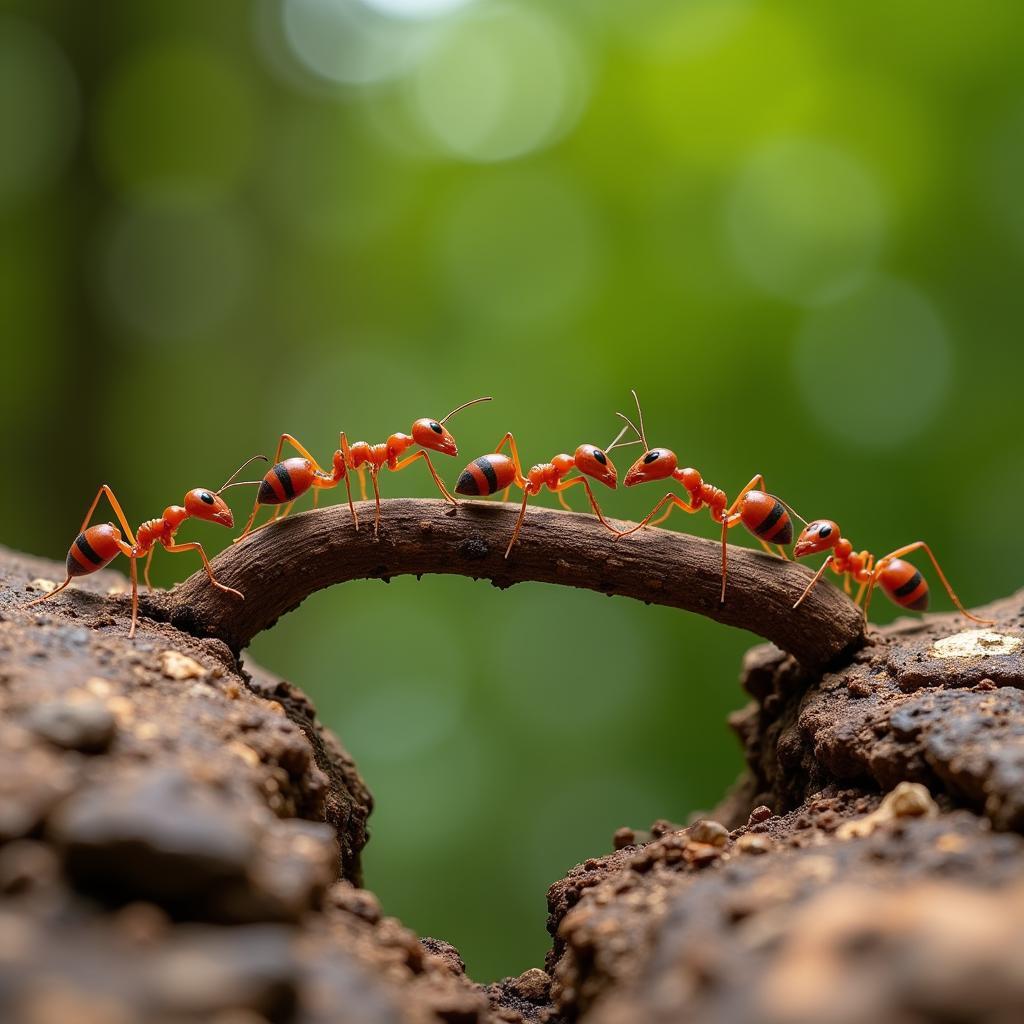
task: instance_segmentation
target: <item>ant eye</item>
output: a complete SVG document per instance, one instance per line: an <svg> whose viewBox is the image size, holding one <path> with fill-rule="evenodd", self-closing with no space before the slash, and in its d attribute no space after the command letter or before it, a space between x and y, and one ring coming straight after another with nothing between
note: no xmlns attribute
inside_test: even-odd
<svg viewBox="0 0 1024 1024"><path fill-rule="evenodd" d="M214 499L212 495L208 492L205 491L200 493L200 499L205 503L209 505L214 505Z"/></svg>
<svg viewBox="0 0 1024 1024"><path fill-rule="evenodd" d="M831 534L832 530L831 526L826 525L822 525L819 530L819 535L822 537L827 537Z"/></svg>
<svg viewBox="0 0 1024 1024"><path fill-rule="evenodd" d="M607 459L604 453L599 449L594 448L592 452L594 458L598 463L602 465L606 465Z"/></svg>
<svg viewBox="0 0 1024 1024"><path fill-rule="evenodd" d="M436 433L441 434L443 430L440 424L435 421L431 421L429 424L430 429Z"/></svg>
<svg viewBox="0 0 1024 1024"><path fill-rule="evenodd" d="M652 450L644 457L643 461L645 464L649 464L655 461L659 458L661 453L657 450Z"/></svg>

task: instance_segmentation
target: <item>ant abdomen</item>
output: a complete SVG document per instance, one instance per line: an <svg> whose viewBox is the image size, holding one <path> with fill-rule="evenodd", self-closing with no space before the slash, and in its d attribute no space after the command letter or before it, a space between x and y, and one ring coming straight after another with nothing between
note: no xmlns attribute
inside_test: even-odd
<svg viewBox="0 0 1024 1024"><path fill-rule="evenodd" d="M456 492L468 496L487 496L503 490L512 485L515 479L515 465L510 457L497 453L492 453L476 459L469 463L457 480L455 488Z"/></svg>
<svg viewBox="0 0 1024 1024"><path fill-rule="evenodd" d="M741 522L756 537L764 542L787 546L793 540L793 529L792 520L784 503L774 496L759 490L751 490L744 495L740 509Z"/></svg>
<svg viewBox="0 0 1024 1024"><path fill-rule="evenodd" d="M263 478L258 491L257 502L261 505L277 505L294 501L303 494L312 486L315 476L315 469L309 460L299 457L294 457L282 461L274 465Z"/></svg>
<svg viewBox="0 0 1024 1024"><path fill-rule="evenodd" d="M884 566L879 576L878 583L891 601L901 607L916 611L925 611L929 603L929 588L927 582L917 568L910 563L901 559L894 559Z"/></svg>
<svg viewBox="0 0 1024 1024"><path fill-rule="evenodd" d="M76 577L86 575L103 568L120 553L121 532L110 524L99 524L88 528L78 535L69 550L66 562L66 569L69 577Z"/></svg>

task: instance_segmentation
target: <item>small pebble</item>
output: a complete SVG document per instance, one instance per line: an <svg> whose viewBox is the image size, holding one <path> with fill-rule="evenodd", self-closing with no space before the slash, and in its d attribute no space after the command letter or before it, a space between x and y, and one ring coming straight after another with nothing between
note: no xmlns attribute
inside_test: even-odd
<svg viewBox="0 0 1024 1024"><path fill-rule="evenodd" d="M614 833L613 840L613 848L617 851L635 844L637 840L636 834L633 829L626 827L621 827Z"/></svg>
<svg viewBox="0 0 1024 1024"><path fill-rule="evenodd" d="M752 810L748 820L750 825L762 823L774 816L772 811L767 805L759 805Z"/></svg>
<svg viewBox="0 0 1024 1024"><path fill-rule="evenodd" d="M166 650L159 654L162 673L168 678L176 680L198 679L206 675L206 670L203 666L193 659L176 651Z"/></svg>
<svg viewBox="0 0 1024 1024"><path fill-rule="evenodd" d="M103 704L92 700L72 702L66 701L53 701L36 707L29 713L27 725L38 735L61 748L88 753L102 753L110 746L116 731L114 716Z"/></svg>
<svg viewBox="0 0 1024 1024"><path fill-rule="evenodd" d="M754 833L746 833L737 840L737 846L741 852L758 855L770 852L774 844L772 840L766 835Z"/></svg>
<svg viewBox="0 0 1024 1024"><path fill-rule="evenodd" d="M719 847L725 846L728 840L728 831L721 823L708 819L702 819L693 824L686 832L692 841Z"/></svg>

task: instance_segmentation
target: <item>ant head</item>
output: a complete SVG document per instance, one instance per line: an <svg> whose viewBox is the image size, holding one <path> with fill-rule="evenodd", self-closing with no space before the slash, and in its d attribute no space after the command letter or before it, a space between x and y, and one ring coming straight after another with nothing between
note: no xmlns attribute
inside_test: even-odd
<svg viewBox="0 0 1024 1024"><path fill-rule="evenodd" d="M643 483L670 478L677 467L677 456L669 449L654 448L647 451L631 466L626 475L624 485L628 487Z"/></svg>
<svg viewBox="0 0 1024 1024"><path fill-rule="evenodd" d="M234 524L232 512L219 493L203 488L196 488L187 493L184 500L185 509L191 516L231 528Z"/></svg>
<svg viewBox="0 0 1024 1024"><path fill-rule="evenodd" d="M446 421L458 412L470 406L491 400L490 397L482 397L463 404L455 408L440 420L434 420L427 418L417 420L412 427L412 436L415 443L424 448L452 456L457 455L457 446L453 437L444 425Z"/></svg>
<svg viewBox="0 0 1024 1024"><path fill-rule="evenodd" d="M840 530L838 524L829 520L815 520L808 524L803 530L797 539L794 549L794 556L798 558L824 551L833 548L840 539Z"/></svg>
<svg viewBox="0 0 1024 1024"><path fill-rule="evenodd" d="M416 444L424 448L452 456L457 455L457 446L453 437L441 421L424 418L416 421L412 427L412 437Z"/></svg>
<svg viewBox="0 0 1024 1024"><path fill-rule="evenodd" d="M660 480L670 477L677 467L677 458L674 452L667 449L650 448L647 442L642 411L637 393L632 391L637 410L637 423L620 412L616 414L633 431L645 450L643 455L630 467L624 480L624 486L629 487L642 483Z"/></svg>
<svg viewBox="0 0 1024 1024"><path fill-rule="evenodd" d="M261 481L238 481L237 478L243 469L255 461L269 461L265 455L256 455L247 460L232 474L221 488L215 492L204 488L196 488L187 493L184 500L185 509L190 516L217 523L228 528L233 527L234 523L232 511L220 495L223 491L237 486L258 485Z"/></svg>
<svg viewBox="0 0 1024 1024"><path fill-rule="evenodd" d="M590 444L583 444L577 448L574 457L576 467L583 473L601 482L610 488L615 489L617 481L617 474L615 466L604 450Z"/></svg>

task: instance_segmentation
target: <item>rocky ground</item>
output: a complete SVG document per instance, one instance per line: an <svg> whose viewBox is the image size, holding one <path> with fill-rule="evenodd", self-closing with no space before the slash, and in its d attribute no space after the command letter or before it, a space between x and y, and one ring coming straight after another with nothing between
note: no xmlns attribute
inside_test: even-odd
<svg viewBox="0 0 1024 1024"><path fill-rule="evenodd" d="M787 1024L1014 1022L1024 1019L1024 633L1024 593L990 608L998 625L979 634L951 615L884 630L847 663L812 678L772 647L757 648L748 656L742 682L753 700L733 723L745 749L749 772L710 819L687 826L658 821L645 833L626 827L549 890L551 949L545 965L486 988L467 979L456 949L439 939L417 938L358 885L372 799L353 762L298 689L236 660L225 645L143 618L136 643L128 643L123 578L100 573L48 604L25 612L17 606L64 572L54 564L0 550L0 1020L36 1024L151 1022L445 1022L449 1024L694 1021Z"/></svg>

